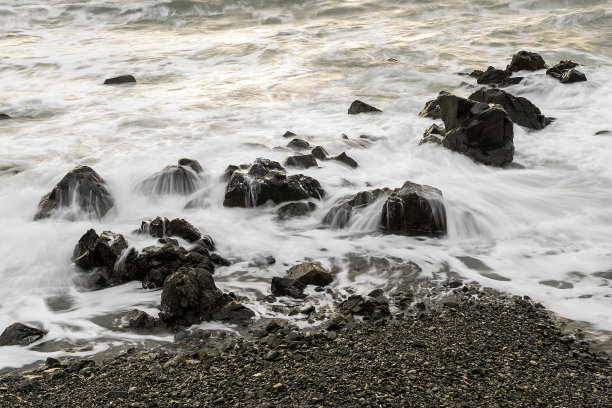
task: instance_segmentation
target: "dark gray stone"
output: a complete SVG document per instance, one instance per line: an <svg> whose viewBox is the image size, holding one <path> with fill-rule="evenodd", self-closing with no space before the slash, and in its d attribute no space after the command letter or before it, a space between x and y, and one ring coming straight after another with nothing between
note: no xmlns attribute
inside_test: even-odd
<svg viewBox="0 0 612 408"><path fill-rule="evenodd" d="M306 297L303 293L306 286L305 284L297 280L289 278L279 277L273 277L271 283L271 291L272 295L277 296L287 296L298 299Z"/></svg>
<svg viewBox="0 0 612 408"><path fill-rule="evenodd" d="M307 262L292 267L287 271L289 279L294 279L306 285L325 286L329 284L333 281L332 275L326 270L318 264Z"/></svg>
<svg viewBox="0 0 612 408"><path fill-rule="evenodd" d="M333 207L328 212L323 219L323 223L331 226L334 228L342 228L348 223L354 213L368 206L382 196L390 193L389 189L386 188L382 189L376 189L368 191L364 191L349 195L344 197L335 203Z"/></svg>
<svg viewBox="0 0 612 408"><path fill-rule="evenodd" d="M348 165L353 168L357 168L358 167L358 163L344 152L343 152L335 156L329 158L333 160L339 161Z"/></svg>
<svg viewBox="0 0 612 408"><path fill-rule="evenodd" d="M317 161L314 155L310 154L303 155L299 155L289 156L284 160L283 165L285 166L298 167L296 168L306 169L312 167L318 167Z"/></svg>
<svg viewBox="0 0 612 408"><path fill-rule="evenodd" d="M355 100L351 105L348 110L348 114L373 113L380 112L382 112L381 110L359 100Z"/></svg>
<svg viewBox="0 0 612 408"><path fill-rule="evenodd" d="M131 83L135 83L136 79L131 75L121 75L121 76L105 79L104 84L118 84Z"/></svg>
<svg viewBox="0 0 612 408"><path fill-rule="evenodd" d="M512 72L508 70L502 70L489 66L486 71L476 70L471 73L470 72L470 76L476 78L478 84L483 84L503 86L507 86L511 85L516 84L522 81L523 77L512 77Z"/></svg>
<svg viewBox="0 0 612 408"><path fill-rule="evenodd" d="M546 64L540 54L523 50L515 54L512 58L510 65L508 65L506 69L511 72L517 72L523 70L534 71L547 68L549 67Z"/></svg>
<svg viewBox="0 0 612 408"><path fill-rule="evenodd" d="M316 209L316 204L311 202L292 202L282 206L277 210L277 214L280 219L286 219L305 216L307 215Z"/></svg>
<svg viewBox="0 0 612 408"><path fill-rule="evenodd" d="M21 323L15 323L5 328L5 329L0 336L0 346L12 346L16 345L23 346L27 346L41 339L48 332L33 327L27 326Z"/></svg>
<svg viewBox="0 0 612 408"><path fill-rule="evenodd" d="M305 150L310 148L310 144L307 141L298 138L291 140L287 145L287 147L296 150Z"/></svg>
<svg viewBox="0 0 612 408"><path fill-rule="evenodd" d="M188 195L192 193L197 189L200 179L198 175L199 171L201 171L201 167L196 160L188 159L181 159L178 165L171 165L167 166L162 170L150 176L137 185L137 189L145 195L160 195L171 194ZM186 164L180 164L181 162Z"/></svg>
<svg viewBox="0 0 612 408"><path fill-rule="evenodd" d="M321 146L317 146L312 150L312 154L316 159L321 160L328 160L329 158L328 152Z"/></svg>

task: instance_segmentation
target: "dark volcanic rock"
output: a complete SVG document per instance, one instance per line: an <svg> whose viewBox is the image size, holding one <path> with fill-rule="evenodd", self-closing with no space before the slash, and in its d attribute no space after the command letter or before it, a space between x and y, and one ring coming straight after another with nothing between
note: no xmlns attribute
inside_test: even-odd
<svg viewBox="0 0 612 408"><path fill-rule="evenodd" d="M5 329L0 336L0 346L14 346L12 345L27 346L39 340L48 332L19 323L15 323L5 328Z"/></svg>
<svg viewBox="0 0 612 408"><path fill-rule="evenodd" d="M287 271L289 278L296 280L306 285L325 286L329 284L334 280L331 274L318 264L312 263L302 263L294 266Z"/></svg>
<svg viewBox="0 0 612 408"><path fill-rule="evenodd" d="M420 185L407 180L402 187L394 190L387 199L383 207L382 214L382 225L385 230L392 232L414 235L429 235L434 236L446 233L446 213L442 198L442 194L440 190L426 185Z"/></svg>
<svg viewBox="0 0 612 408"><path fill-rule="evenodd" d="M41 198L35 220L51 217L55 211L63 208L76 207L78 211L101 219L113 206L114 202L106 187L103 179L89 166L79 165L66 174L52 190L51 192Z"/></svg>
<svg viewBox="0 0 612 408"><path fill-rule="evenodd" d="M306 297L303 293L306 286L305 284L297 280L289 278L283 277L273 277L271 284L271 291L272 295L277 296L287 296L298 299Z"/></svg>
<svg viewBox="0 0 612 408"><path fill-rule="evenodd" d="M502 70L489 66L486 71L474 70L469 76L476 78L478 84L492 84L500 86L507 86L519 83L524 77L512 77L512 72L508 70Z"/></svg>
<svg viewBox="0 0 612 408"><path fill-rule="evenodd" d="M506 111L513 122L519 125L534 129L541 129L550 124L553 120L542 115L540 109L524 97L517 97L500 89L487 89L483 88L469 96L470 100L501 105Z"/></svg>
<svg viewBox="0 0 612 408"><path fill-rule="evenodd" d="M353 168L357 168L358 167L358 163L344 152L343 152L335 156L329 158L333 160L339 161L348 165Z"/></svg>
<svg viewBox="0 0 612 408"><path fill-rule="evenodd" d="M133 309L124 316L127 321L127 327L132 328L146 330L154 330L156 323L156 319L151 316L145 312L137 309Z"/></svg>
<svg viewBox="0 0 612 408"><path fill-rule="evenodd" d="M441 113L439 105L439 97L443 95L448 95L449 93L445 91L440 91L438 97L435 99L428 101L423 109L419 114L419 116L434 119L441 119Z"/></svg>
<svg viewBox="0 0 612 408"><path fill-rule="evenodd" d="M242 319L254 316L253 312L245 308L230 296L223 293L215 285L212 276L207 270L200 268L181 268L168 277L164 283L161 298L161 306L160 319L171 327L176 328L197 324L203 321L214 319L215 313L220 320Z"/></svg>
<svg viewBox="0 0 612 408"><path fill-rule="evenodd" d="M310 148L310 144L307 141L297 138L292 140L287 144L287 148L288 147L295 150L305 150Z"/></svg>
<svg viewBox="0 0 612 408"><path fill-rule="evenodd" d="M382 112L382 111L368 104L358 100L355 100L351 105L348 110L348 114L356 114L372 112Z"/></svg>
<svg viewBox="0 0 612 408"><path fill-rule="evenodd" d="M442 142L443 146L466 155L479 162L494 166L502 166L511 162L514 154L513 135L513 125L507 112L499 105L491 105L462 98L450 94L440 96L439 98L442 115L446 131L446 136Z"/></svg>
<svg viewBox="0 0 612 408"><path fill-rule="evenodd" d="M335 228L342 228L348 223L353 214L371 204L382 196L391 193L388 188L360 192L346 196L336 202L332 208L328 212L323 219L323 223L330 225Z"/></svg>
<svg viewBox="0 0 612 408"><path fill-rule="evenodd" d="M538 70L548 68L542 57L537 53L522 50L513 56L510 65L508 65L506 69L511 72L517 72L523 70L535 71Z"/></svg>
<svg viewBox="0 0 612 408"><path fill-rule="evenodd" d="M117 77L109 78L104 81L104 84L118 84L131 83L135 83L136 79L131 75L123 75Z"/></svg>
<svg viewBox="0 0 612 408"><path fill-rule="evenodd" d="M308 214L316 209L316 204L311 202L293 202L284 205L277 210L277 214L280 219L287 219L291 218L304 216Z"/></svg>
<svg viewBox="0 0 612 408"><path fill-rule="evenodd" d="M441 127L436 124L432 124L429 128L427 128L423 135L423 138L419 141L419 145L427 143L433 143L440 144L445 135L445 128Z"/></svg>
<svg viewBox="0 0 612 408"><path fill-rule="evenodd" d="M104 231L99 237L94 229L90 229L82 236L73 251L73 258L76 265L87 271L97 267L102 267L112 271L118 259L124 250L128 249L128 244L124 237L120 234L116 234L110 231Z"/></svg>
<svg viewBox="0 0 612 408"><path fill-rule="evenodd" d="M321 146L317 146L312 150L312 154L316 159L321 160L327 160L329 159L329 155L327 151Z"/></svg>
<svg viewBox="0 0 612 408"><path fill-rule="evenodd" d="M561 77L560 82L563 83L570 83L587 81L586 75L579 71L573 68L564 72Z"/></svg>
<svg viewBox="0 0 612 408"><path fill-rule="evenodd" d="M0 114L0 120L5 120L12 119L12 117L7 114L1 113Z"/></svg>
<svg viewBox="0 0 612 408"><path fill-rule="evenodd" d="M227 207L252 207L261 205L270 200L277 204L282 202L303 200L309 198L315 198L320 199L325 194L318 181L302 174L287 176L280 163L264 159L257 159L253 165L247 170L238 170L234 171L227 185L223 205Z"/></svg>
<svg viewBox="0 0 612 408"><path fill-rule="evenodd" d="M188 195L194 192L197 188L201 166L196 160L188 159L180 159L178 165L171 165L167 166L162 170L150 176L138 184L138 188L144 195L156 195L173 194Z"/></svg>
<svg viewBox="0 0 612 408"><path fill-rule="evenodd" d="M575 69L579 64L574 62L570 60L564 60L553 66L546 71L546 75L550 75L556 78L562 83L571 83L576 82L587 81L586 76L581 72Z"/></svg>
<svg viewBox="0 0 612 408"><path fill-rule="evenodd" d="M299 155L289 156L284 160L283 165L286 166L290 166L305 169L312 167L318 167L317 161L314 155L310 154L306 154L304 155Z"/></svg>
<svg viewBox="0 0 612 408"><path fill-rule="evenodd" d="M389 302L384 296L364 298L362 295L353 295L339 305L339 312L345 315L356 315L371 316L377 314L380 316L386 316L390 315Z"/></svg>

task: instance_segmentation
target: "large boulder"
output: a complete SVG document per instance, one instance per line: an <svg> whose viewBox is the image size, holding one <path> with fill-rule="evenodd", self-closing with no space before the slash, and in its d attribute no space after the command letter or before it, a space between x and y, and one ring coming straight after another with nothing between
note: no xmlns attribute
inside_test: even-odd
<svg viewBox="0 0 612 408"><path fill-rule="evenodd" d="M507 70L502 70L489 66L486 71L474 70L470 75L471 77L476 78L478 84L485 84L490 85L507 86L517 84L522 81L523 77L513 77L511 71Z"/></svg>
<svg viewBox="0 0 612 408"><path fill-rule="evenodd" d="M389 232L413 235L421 235L438 236L446 233L446 214L441 191L433 187L406 181L402 187L392 191L385 203L382 210L382 227Z"/></svg>
<svg viewBox="0 0 612 408"><path fill-rule="evenodd" d="M502 106L508 114L513 122L522 126L537 130L542 129L551 123L553 120L542 115L540 109L527 99L523 97L517 97L500 89L489 89L483 88L469 95L470 100L492 104L498 104Z"/></svg>
<svg viewBox="0 0 612 408"><path fill-rule="evenodd" d="M41 339L47 332L33 327L27 326L21 323L15 323L5 328L5 329L0 336L0 346L14 346L12 345L27 346Z"/></svg>
<svg viewBox="0 0 612 408"><path fill-rule="evenodd" d="M562 60L557 64L546 71L546 74L552 76L557 79L562 83L571 83L576 82L587 81L586 76L575 68L581 65L570 60Z"/></svg>
<svg viewBox="0 0 612 408"><path fill-rule="evenodd" d="M512 58L510 65L508 65L506 69L511 72L517 72L523 70L534 71L547 68L549 67L546 64L540 54L523 50L515 54Z"/></svg>
<svg viewBox="0 0 612 408"><path fill-rule="evenodd" d="M340 228L344 227L355 213L373 203L381 197L390 193L389 188L383 188L360 192L346 196L337 201L324 217L323 223L331 226L334 228Z"/></svg>
<svg viewBox="0 0 612 408"><path fill-rule="evenodd" d="M239 320L243 322L253 317L254 313L238 303L233 297L225 294L216 287L212 276L207 270L200 268L180 268L165 280L161 297L161 306L160 319L172 328L179 328L214 319L216 314L218 319L227 320Z"/></svg>
<svg viewBox="0 0 612 408"><path fill-rule="evenodd" d="M294 266L287 271L288 278L298 281L305 285L326 286L333 281L332 275L320 265L315 263L308 262L300 264Z"/></svg>
<svg viewBox="0 0 612 408"><path fill-rule="evenodd" d="M351 105L348 110L348 114L373 113L382 112L381 110L370 105L359 100L355 100Z"/></svg>
<svg viewBox="0 0 612 408"><path fill-rule="evenodd" d="M146 195L160 195L171 194L188 195L192 193L197 189L202 171L202 167L196 160L190 159L180 159L178 165L171 165L167 166L162 170L148 177L137 185L138 190Z"/></svg>
<svg viewBox="0 0 612 408"><path fill-rule="evenodd" d="M282 166L277 162L265 159L258 159L246 170L234 170L227 185L223 205L227 207L251 207L263 205L269 200L277 204L282 202L295 201L311 198L321 199L324 195L324 191L316 179L301 174L288 176Z"/></svg>
<svg viewBox="0 0 612 408"><path fill-rule="evenodd" d="M508 114L502 106L473 101L449 94L440 96L439 99L442 116L445 125L446 135L442 142L443 146L457 152L464 154L481 163L494 166L502 166L511 162L514 154L513 135L513 125Z"/></svg>
<svg viewBox="0 0 612 408"><path fill-rule="evenodd" d="M116 234L110 231L104 231L99 237L94 229L90 229L80 238L73 251L73 259L76 265L85 270L90 270L96 267L102 267L113 270L118 259L124 250L128 249L128 244L124 237L120 234Z"/></svg>
<svg viewBox="0 0 612 408"><path fill-rule="evenodd" d="M103 179L89 166L79 165L67 173L55 186L50 192L41 198L38 207L38 211L35 216L35 220L51 217L57 210L66 209L75 210L81 213L99 218L101 218L113 207L114 203L113 199L106 187ZM75 218L79 215L71 212L70 217Z"/></svg>

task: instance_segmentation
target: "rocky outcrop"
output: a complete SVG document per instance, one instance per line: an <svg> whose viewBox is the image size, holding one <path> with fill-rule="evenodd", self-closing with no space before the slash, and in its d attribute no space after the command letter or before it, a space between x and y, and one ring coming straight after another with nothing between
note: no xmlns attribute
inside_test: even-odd
<svg viewBox="0 0 612 408"><path fill-rule="evenodd" d="M448 95L449 93L445 91L440 91L440 92L437 98L432 100L428 101L423 109L419 114L419 116L434 119L441 119L441 113L439 103L439 97L443 95Z"/></svg>
<svg viewBox="0 0 612 408"><path fill-rule="evenodd" d="M517 84L522 81L523 77L513 77L511 71L507 70L502 70L489 66L486 71L475 70L469 74L471 77L476 78L478 84L497 85L502 87Z"/></svg>
<svg viewBox="0 0 612 408"><path fill-rule="evenodd" d="M307 215L316 209L316 204L312 202L305 202L294 202L286 204L282 206L277 210L277 214L279 218L283 220L291 218L306 216Z"/></svg>
<svg viewBox="0 0 612 408"><path fill-rule="evenodd" d="M446 135L442 142L443 146L457 152L464 154L481 163L493 166L502 166L511 162L514 154L513 135L513 125L507 112L499 105L490 105L486 103L473 101L449 94L438 97L443 120L445 125Z"/></svg>
<svg viewBox="0 0 612 408"><path fill-rule="evenodd" d="M254 316L254 313L242 305L233 297L224 293L216 287L212 276L207 270L200 268L187 268L183 267L178 270L168 277L164 283L161 298L161 306L160 319L169 326L173 328L185 327L205 321L216 319L228 321L232 323L244 323Z"/></svg>
<svg viewBox="0 0 612 408"><path fill-rule="evenodd" d="M53 216L58 210L67 209L71 210L66 216L70 218L76 218L80 213L98 218L102 218L114 205L114 201L105 184L104 180L89 166L79 165L66 174L55 186L49 193L42 197L39 203L37 212L34 219L37 220L47 218ZM77 210L79 214L73 214L73 210Z"/></svg>
<svg viewBox="0 0 612 408"><path fill-rule="evenodd" d="M317 180L302 174L287 176L284 168L277 162L265 159L258 159L246 170L237 170L233 172L227 185L223 205L227 207L252 207L262 205L268 201L279 203L314 198L320 199L324 195L324 191Z"/></svg>
<svg viewBox="0 0 612 408"><path fill-rule="evenodd" d="M104 84L107 85L118 84L131 83L135 83L136 79L131 75L121 75L121 76L105 79Z"/></svg>
<svg viewBox="0 0 612 408"><path fill-rule="evenodd" d="M553 120L542 115L540 109L524 97L517 97L500 89L488 89L482 88L469 96L470 100L492 104L500 104L508 114L511 120L515 123L522 126L537 130L542 129L551 123Z"/></svg>
<svg viewBox="0 0 612 408"><path fill-rule="evenodd" d="M348 110L348 114L349 114L371 113L376 112L382 112L381 110L370 105L359 100L355 100L351 105Z"/></svg>
<svg viewBox="0 0 612 408"><path fill-rule="evenodd" d="M120 234L116 234L110 231L105 231L99 236L94 229L90 229L79 240L73 252L73 258L76 265L85 270L90 270L96 267L106 268L109 270L113 270L116 263L123 251L128 248L127 240Z"/></svg>
<svg viewBox="0 0 612 408"><path fill-rule="evenodd" d="M167 166L162 170L150 176L138 184L138 190L146 195L160 195L171 194L188 195L192 193L197 189L202 169L201 165L195 160L191 159L180 159L178 165L171 165Z"/></svg>
<svg viewBox="0 0 612 408"><path fill-rule="evenodd" d="M293 266L287 272L289 278L299 281L305 285L326 286L333 281L332 275L326 270L318 264L308 262Z"/></svg>
<svg viewBox="0 0 612 408"><path fill-rule="evenodd" d="M201 234L201 232L190 223L183 219L177 218L169 221L166 217L157 217L153 220L147 221L143 221L139 231L158 238L169 237L179 237L190 243L198 243L210 250L214 250L215 246L214 242L210 236Z"/></svg>
<svg viewBox="0 0 612 408"><path fill-rule="evenodd" d="M0 346L27 346L41 339L48 332L33 327L27 326L21 323L15 323L5 328L5 329L0 336Z"/></svg>
<svg viewBox="0 0 612 408"><path fill-rule="evenodd" d="M537 53L522 50L515 54L512 58L510 65L507 66L506 70L510 72L517 72L523 70L534 71L542 69L548 68L542 57Z"/></svg>
<svg viewBox="0 0 612 408"><path fill-rule="evenodd" d="M553 66L546 71L546 75L550 75L557 79L562 83L571 83L576 82L587 81L586 76L575 68L580 65L570 60L564 60Z"/></svg>
<svg viewBox="0 0 612 408"><path fill-rule="evenodd" d="M442 140L446 133L444 128L436 124L432 124L429 128L427 128L423 135L423 138L419 142L419 146L424 144L429 143L441 144Z"/></svg>
<svg viewBox="0 0 612 408"><path fill-rule="evenodd" d="M382 210L382 227L389 232L413 235L421 235L438 236L446 233L446 211L443 202L441 191L433 187L406 181L402 187L392 191L385 203Z"/></svg>
<svg viewBox="0 0 612 408"><path fill-rule="evenodd" d="M312 167L318 167L317 161L314 155L310 154L300 154L298 155L288 156L283 163L284 166L289 166L298 168L302 169L306 169Z"/></svg>
<svg viewBox="0 0 612 408"><path fill-rule="evenodd" d="M331 226L334 228L342 228L348 223L353 215L360 210L368 206L383 196L391 192L388 188L360 192L346 196L336 202L332 208L328 212L323 219L323 223Z"/></svg>

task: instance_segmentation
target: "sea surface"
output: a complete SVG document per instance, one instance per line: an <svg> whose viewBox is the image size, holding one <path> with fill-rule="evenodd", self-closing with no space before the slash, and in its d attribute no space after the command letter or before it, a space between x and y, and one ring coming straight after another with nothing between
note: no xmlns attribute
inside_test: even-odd
<svg viewBox="0 0 612 408"><path fill-rule="evenodd" d="M0 330L17 321L48 330L44 341L27 347L0 347L0 368L18 367L52 356L88 355L117 345L172 341L172 335L141 335L122 329L124 313L136 307L157 316L161 291L143 290L138 281L94 292L83 289L71 256L75 243L90 228L121 233L138 250L156 241L132 233L143 221L159 216L185 218L216 241L217 252L234 263L217 269L214 278L220 289L237 293L260 316L278 316L262 299L269 291L271 278L306 260L319 262L334 272L333 291L364 294L377 287L387 290L421 279L445 280L453 276L518 295L527 295L563 317L586 322L594 329L612 331L612 134L594 134L612 127L612 2L591 0L369 1L228 0L218 1L0 0L0 111L15 119L0 121ZM579 62L589 81L565 85L541 71L523 73L524 81L505 90L529 99L556 122L538 132L514 125L515 163L507 168L487 167L437 145L418 145L424 131L433 121L417 114L441 89L466 97L478 88L473 78L457 74L493 66L504 69L515 52L524 49L540 53L550 66L566 58ZM251 163L257 156L282 161L289 153L283 135L288 129L333 154L345 152L360 164L356 170L335 161L299 172L319 179L327 194L310 217L278 221L274 205L248 209L222 207L225 184L219 180L228 164ZM441 189L448 216L448 236L432 238L380 234L378 207L357 214L345 229L329 229L320 222L336 200L350 193L378 187L398 188L407 180ZM89 164L106 180L117 206L101 220L56 218L34 222L38 202L74 165ZM134 188L141 180L184 157L198 159L206 174L193 196L145 197ZM384 110L383 114L347 115L348 106L357 98ZM136 85L104 86L104 79L123 74L135 75ZM307 302L324 309L333 297L309 289ZM253 261L271 255L277 262L263 268ZM184 210L185 203L200 196L200 208ZM233 329L217 322L201 326Z"/></svg>

